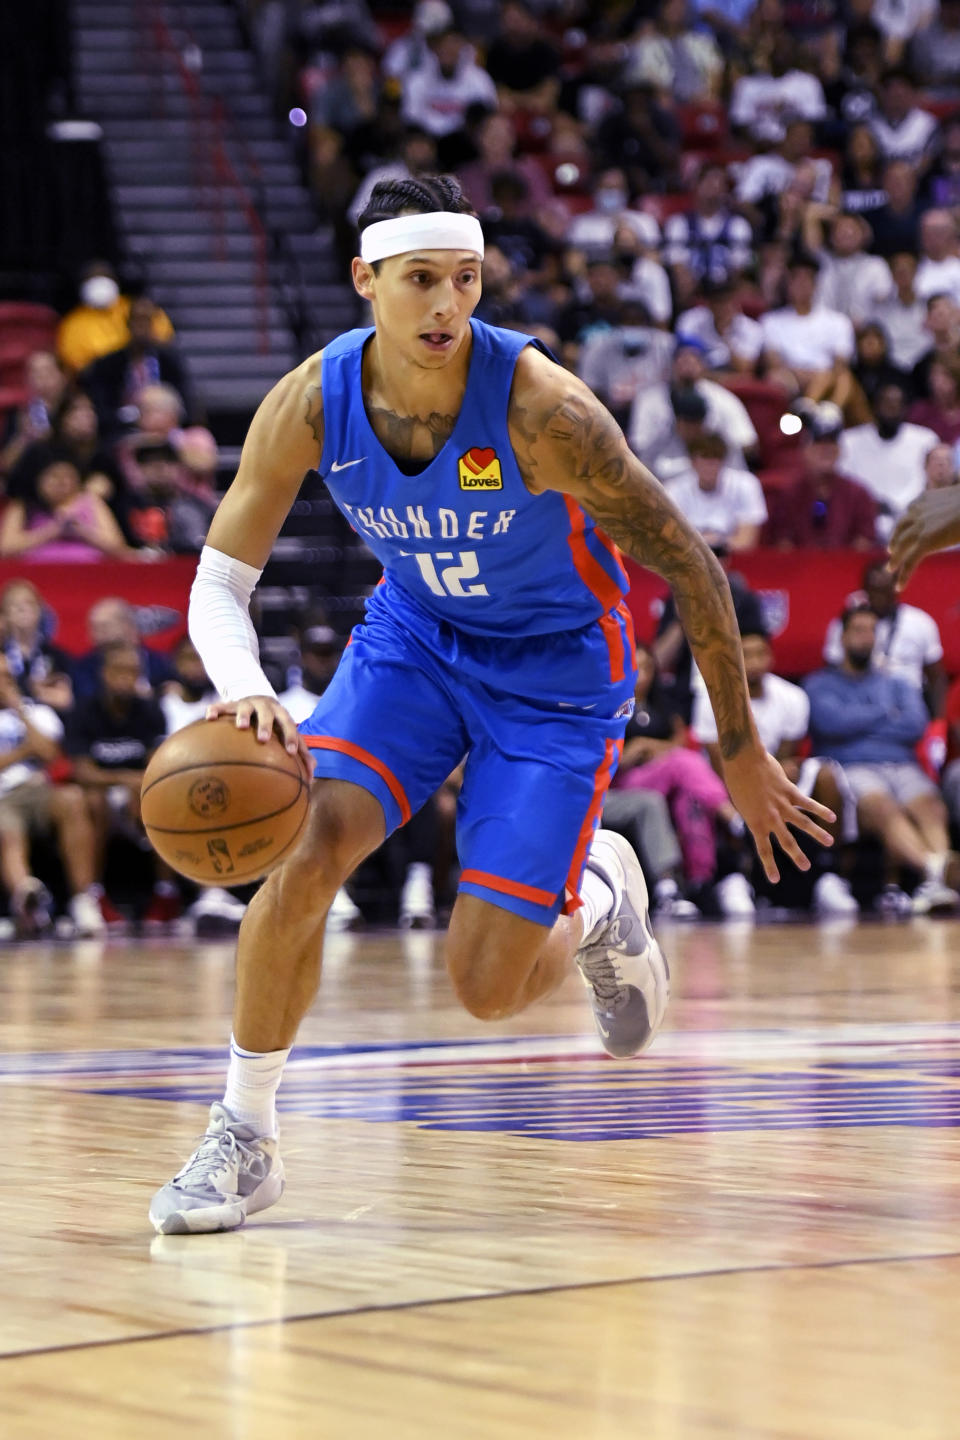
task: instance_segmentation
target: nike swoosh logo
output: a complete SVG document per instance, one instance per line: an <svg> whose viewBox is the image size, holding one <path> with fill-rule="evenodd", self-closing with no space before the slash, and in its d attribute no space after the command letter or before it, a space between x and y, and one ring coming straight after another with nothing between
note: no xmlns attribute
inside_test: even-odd
<svg viewBox="0 0 960 1440"><path fill-rule="evenodd" d="M331 464L331 473L337 473L362 462L368 457L361 457L358 459L340 463L336 461Z"/></svg>

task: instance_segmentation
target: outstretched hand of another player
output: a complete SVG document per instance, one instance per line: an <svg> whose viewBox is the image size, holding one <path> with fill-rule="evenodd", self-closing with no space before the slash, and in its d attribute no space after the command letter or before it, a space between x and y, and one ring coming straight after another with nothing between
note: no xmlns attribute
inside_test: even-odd
<svg viewBox="0 0 960 1440"><path fill-rule="evenodd" d="M941 489L926 490L913 501L901 517L892 534L889 547L890 554L889 567L896 577L898 589L902 589L921 560L932 552L960 543L960 486L949 486Z"/></svg>
<svg viewBox="0 0 960 1440"><path fill-rule="evenodd" d="M208 706L204 718L211 720L224 716L233 715L238 729L255 728L257 741L265 744L275 732L289 754L298 756L309 780L313 778L313 761L304 739L289 713L274 697L254 696L235 701L218 701Z"/></svg>
<svg viewBox="0 0 960 1440"><path fill-rule="evenodd" d="M731 800L752 834L764 872L772 884L781 878L771 842L774 838L788 858L802 871L809 869L810 864L789 827L802 831L821 844L831 847L834 838L816 822L816 818L831 823L837 818L831 810L803 794L788 778L778 761L765 750L752 747L723 762L724 777Z"/></svg>

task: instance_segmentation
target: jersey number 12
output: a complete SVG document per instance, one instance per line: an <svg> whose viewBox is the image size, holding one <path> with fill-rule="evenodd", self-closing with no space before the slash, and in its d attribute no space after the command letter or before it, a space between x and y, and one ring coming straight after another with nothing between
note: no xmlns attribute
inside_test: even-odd
<svg viewBox="0 0 960 1440"><path fill-rule="evenodd" d="M445 598L449 596L462 598L473 595L488 596L488 590L482 582L465 586L462 582L479 576L479 567L476 552L462 550L459 554L459 564L446 565L438 572L434 561L452 561L456 558L452 552L439 552L434 556L428 553L416 553L414 557L424 581L433 594Z"/></svg>

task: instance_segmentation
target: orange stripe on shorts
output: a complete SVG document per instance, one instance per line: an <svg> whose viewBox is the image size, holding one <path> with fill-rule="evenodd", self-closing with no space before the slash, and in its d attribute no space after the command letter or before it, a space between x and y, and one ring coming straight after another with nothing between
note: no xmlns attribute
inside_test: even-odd
<svg viewBox="0 0 960 1440"><path fill-rule="evenodd" d="M379 758L352 742L337 737L304 735L303 738L308 748L330 750L345 754L370 768L384 781L400 810L402 824L410 820L412 811L404 789L395 775Z"/></svg>

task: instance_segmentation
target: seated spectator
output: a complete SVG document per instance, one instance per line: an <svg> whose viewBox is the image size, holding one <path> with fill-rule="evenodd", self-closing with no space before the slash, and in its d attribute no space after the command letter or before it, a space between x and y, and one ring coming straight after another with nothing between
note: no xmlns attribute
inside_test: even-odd
<svg viewBox="0 0 960 1440"><path fill-rule="evenodd" d="M757 71L743 75L734 83L730 106L731 125L756 141L777 143L783 140L791 120L821 121L828 111L820 79L808 70L797 66L798 50L794 37L783 31L774 42L770 56L769 74Z"/></svg>
<svg viewBox="0 0 960 1440"><path fill-rule="evenodd" d="M815 307L839 312L847 316L856 327L862 325L877 305L889 297L894 286L889 266L881 257L866 253L872 238L868 223L856 215L840 213L830 224L828 248L819 251L820 269L815 296Z"/></svg>
<svg viewBox="0 0 960 1440"><path fill-rule="evenodd" d="M130 340L129 321L131 298L121 293L117 276L108 262L97 260L88 265L82 273L79 298L81 303L68 313L61 322L57 333L57 355L70 372L77 374L102 356L124 347ZM155 307L152 313L151 328L153 339L159 344L167 344L173 337L173 327L163 311Z"/></svg>
<svg viewBox="0 0 960 1440"><path fill-rule="evenodd" d="M937 0L912 0L905 5L902 0L872 0L869 10L870 20L883 38L886 55L890 64L897 64L902 62L908 43L916 34L930 23L936 12Z"/></svg>
<svg viewBox="0 0 960 1440"><path fill-rule="evenodd" d="M623 280L619 267L606 257L587 260L583 283L576 294L557 312L556 329L561 342L563 359L570 368L577 369L581 348L594 336L618 328L623 310L622 290Z"/></svg>
<svg viewBox="0 0 960 1440"><path fill-rule="evenodd" d="M944 122L941 143L936 160L927 178L927 197L934 207L954 211L960 204L960 119L956 118Z"/></svg>
<svg viewBox="0 0 960 1440"><path fill-rule="evenodd" d="M652 215L628 207L630 199L625 172L617 166L600 173L594 189L592 209L574 217L566 231L566 241L569 246L585 252L589 259L609 259L616 231L622 226L629 226L643 249L648 252L657 252L660 242L660 227Z"/></svg>
<svg viewBox="0 0 960 1440"><path fill-rule="evenodd" d="M693 207L688 211L670 216L665 223L662 256L681 292L688 294L704 283L722 284L734 281L749 267L753 259L753 237L749 221L731 211L729 180L724 166L706 163L696 182Z"/></svg>
<svg viewBox="0 0 960 1440"><path fill-rule="evenodd" d="M680 315L676 325L678 341L691 337L704 347L704 364L708 371L754 375L763 349L763 332L759 323L743 313L738 284L734 281L705 282L700 289L701 303Z"/></svg>
<svg viewBox="0 0 960 1440"><path fill-rule="evenodd" d="M590 336L580 348L576 372L610 410L622 428L627 427L634 398L652 386L661 385L668 379L675 345L673 337L650 324L650 317L635 300L625 300L623 304L619 324Z"/></svg>
<svg viewBox="0 0 960 1440"><path fill-rule="evenodd" d="M671 384L655 386L635 397L628 427L628 437L632 450L665 482L690 467L686 442L704 429L721 436L727 447L729 463L737 469L745 468L746 456L754 451L758 441L757 433L742 401L723 386L706 378L702 349L698 343L684 339L678 343L671 370Z"/></svg>
<svg viewBox="0 0 960 1440"><path fill-rule="evenodd" d="M0 480L14 470L27 450L50 439L54 421L67 393L68 382L66 374L56 356L51 351L41 350L29 354L24 365L24 380L28 395L27 401L12 417L6 434L0 429Z"/></svg>
<svg viewBox="0 0 960 1440"><path fill-rule="evenodd" d="M104 928L95 881L93 836L81 788L73 784L54 785L43 768L59 758L64 726L52 707L32 701L21 693L5 655L0 654L0 878L9 894L15 922L21 936L36 935L52 924L52 900L45 886L31 871L31 839L50 828L54 830L70 893L69 912L77 935L90 936L101 934Z"/></svg>
<svg viewBox="0 0 960 1440"><path fill-rule="evenodd" d="M849 367L855 352L855 333L850 319L840 312L815 306L815 291L819 266L814 257L800 254L790 260L787 277L788 306L764 314L760 319L768 378L781 380L789 389L797 390L814 401L829 399L842 406L849 397L852 382Z"/></svg>
<svg viewBox="0 0 960 1440"><path fill-rule="evenodd" d="M67 722L66 750L73 760L76 782L82 787L93 828L96 873L103 874L110 831L118 830L131 842L147 849L140 813L140 791L147 762L166 734L164 716L156 699L142 694L142 677L139 647L122 641L105 645L98 687L94 694L78 700ZM176 918L181 909L170 869L155 856L156 883L144 923L158 926ZM122 918L105 895L100 906L108 925Z"/></svg>
<svg viewBox="0 0 960 1440"><path fill-rule="evenodd" d="M923 173L933 160L933 142L938 129L936 117L916 104L916 93L912 77L907 70L892 68L886 72L881 83L879 110L870 120L871 127L885 160L904 160Z"/></svg>
<svg viewBox="0 0 960 1440"><path fill-rule="evenodd" d="M344 647L342 638L326 623L314 622L306 625L300 635L300 663L288 672L287 687L278 698L297 724L310 716L327 688L339 664Z"/></svg>
<svg viewBox="0 0 960 1440"><path fill-rule="evenodd" d="M498 246L486 244L483 264L483 288L481 298L474 312L475 317L489 324L531 332L534 326L552 321L555 316L555 309L543 293L526 286Z"/></svg>
<svg viewBox="0 0 960 1440"><path fill-rule="evenodd" d="M907 395L904 383L883 385L877 393L874 406L875 421L847 429L840 440L840 467L865 487L879 505L878 538L886 541L896 520L909 504L924 488L924 460L929 450L937 443L938 437L931 429L906 421Z"/></svg>
<svg viewBox="0 0 960 1440"><path fill-rule="evenodd" d="M636 850L653 882L654 911L674 919L696 918L700 911L684 894L686 882L698 889L713 882L717 869L716 819L732 821L735 815L724 786L699 754L684 745L686 728L667 688L660 683L656 661L649 646L636 646L637 675L634 713L627 725L620 764L604 802L602 824L626 836Z"/></svg>
<svg viewBox="0 0 960 1440"><path fill-rule="evenodd" d="M840 763L856 799L860 830L881 840L890 867L908 866L924 877L909 904L897 884L887 884L878 904L893 914L956 908L960 897L952 887L960 877L959 857L950 854L946 809L937 788L917 762L915 747L927 728L929 716L919 691L907 681L871 668L875 642L876 618L868 608L856 605L845 612L842 623L843 661L839 667L818 671L804 682L811 708L811 727L815 751Z"/></svg>
<svg viewBox="0 0 960 1440"><path fill-rule="evenodd" d="M687 0L659 0L654 28L645 23L630 41L625 77L629 83L646 82L662 93L673 95L682 104L714 98L718 95L723 74L723 58L715 39L708 29L692 27Z"/></svg>
<svg viewBox="0 0 960 1440"><path fill-rule="evenodd" d="M351 248L355 253L355 230L357 219L367 206L376 184L382 181L414 178L422 174L436 173L438 166L437 141L422 125L405 122L397 157L385 159L383 163L369 170L358 187L347 209L347 217L354 229L351 235Z"/></svg>
<svg viewBox="0 0 960 1440"><path fill-rule="evenodd" d="M516 110L524 110L536 115L549 116L555 110L560 90L560 57L558 49L550 36L546 34L537 12L522 0L505 0L501 7L498 33L486 51L485 70L495 83L500 109L508 114Z"/></svg>
<svg viewBox="0 0 960 1440"><path fill-rule="evenodd" d="M189 490L200 495L211 503L217 504L217 474L220 458L216 440L211 432L203 426L191 426L173 435L173 443L176 454L184 470Z"/></svg>
<svg viewBox="0 0 960 1440"><path fill-rule="evenodd" d="M0 557L18 557L44 563L94 563L108 557L124 560L137 558L137 552L129 547L109 506L97 494L82 488L80 472L72 461L54 454L37 475L34 494L29 500L11 500L0 519Z"/></svg>
<svg viewBox="0 0 960 1440"><path fill-rule="evenodd" d="M843 199L840 208L861 211L883 203L882 195L871 202L870 191L877 174L870 163L874 156L879 160L879 149L867 125L877 109L876 95L885 66L879 34L870 22L862 23L852 16L844 34L839 28L827 30L817 39L818 65L828 110L828 117L818 125L818 137L824 145L834 148L839 144L845 148L844 170L850 179L842 182L844 191L857 197L855 203L848 206ZM850 148L848 141L859 130L866 131L870 149L859 136Z"/></svg>
<svg viewBox="0 0 960 1440"><path fill-rule="evenodd" d="M198 554L203 547L216 506L214 497L201 494L193 484L172 443L146 434L132 439L130 452L137 469L135 501L130 513L130 525L140 542L154 550L176 554Z"/></svg>
<svg viewBox="0 0 960 1440"><path fill-rule="evenodd" d="M98 358L83 372L81 382L93 400L103 433L114 437L133 427L141 420L138 408L143 393L160 384L172 387L180 398L183 413L189 412L189 393L186 372L176 348L170 344L157 342L154 337L155 303L145 295L131 301L128 321L130 337L126 345Z"/></svg>
<svg viewBox="0 0 960 1440"><path fill-rule="evenodd" d="M960 0L940 0L939 13L933 13L929 24L914 36L910 49L911 68L919 83L927 90L944 90L951 98L955 98L957 78L960 73Z"/></svg>
<svg viewBox="0 0 960 1440"><path fill-rule="evenodd" d="M914 402L908 413L909 422L933 430L941 441L955 445L960 439L960 357L950 361L938 359L931 364L928 371L928 398L922 398Z"/></svg>
<svg viewBox="0 0 960 1440"><path fill-rule="evenodd" d="M649 189L674 189L679 182L678 172L681 146L680 130L671 106L661 101L655 88L647 82L627 82L621 84L619 102L601 118L595 134L595 152L602 167L623 168L627 176L629 193L640 194Z"/></svg>
<svg viewBox="0 0 960 1440"><path fill-rule="evenodd" d="M839 441L843 428L842 416L836 406L825 405L814 408L802 416L802 471L794 482L768 494L770 517L765 534L765 543L783 549L817 549L849 548L869 550L876 546L876 506L869 490L838 469L840 453Z"/></svg>
<svg viewBox="0 0 960 1440"><path fill-rule="evenodd" d="M844 212L865 215L872 221L873 212L885 205L888 200L883 178L884 162L877 140L868 124L860 123L853 126L847 135L840 175L840 207Z"/></svg>
<svg viewBox="0 0 960 1440"><path fill-rule="evenodd" d="M148 694L175 678L169 658L161 652L143 645L134 609L127 601L118 597L105 597L94 604L87 615L86 628L92 647L74 662L72 672L74 691L78 701L89 699L98 692L103 661L109 646L120 644L135 648L139 656L139 672L142 679L141 693Z"/></svg>
<svg viewBox="0 0 960 1440"><path fill-rule="evenodd" d="M889 384L906 384L909 377L892 362L889 352L887 336L882 326L874 321L863 326L858 333L856 359L852 369L853 376L863 393L865 404L862 408L867 413L857 416L858 420L865 422L871 418L873 406L881 388Z"/></svg>
<svg viewBox="0 0 960 1440"><path fill-rule="evenodd" d="M942 713L946 688L942 662L944 654L938 624L927 612L899 600L895 578L882 561L867 565L863 578L863 591L848 598L845 608L865 604L876 617L874 650L871 657L872 668L904 680L926 696L929 710L935 717ZM839 618L831 621L827 629L823 651L824 661L829 665L840 665L843 661L842 622Z"/></svg>
<svg viewBox="0 0 960 1440"><path fill-rule="evenodd" d="M453 27L443 32L432 34L428 39L430 55L424 64L407 76L403 86L402 114L407 124L420 126L437 141L439 162L446 165L454 156L469 108L479 104L490 110L497 109L497 91L493 79L477 62L474 47Z"/></svg>
<svg viewBox="0 0 960 1440"><path fill-rule="evenodd" d="M930 398L929 379L931 366L938 360L950 367L960 356L960 304L949 294L938 294L930 297L926 305L926 328L930 342L926 352L914 366L911 376L910 389L915 396Z"/></svg>
<svg viewBox="0 0 960 1440"><path fill-rule="evenodd" d="M654 253L647 253L634 228L621 222L613 235L613 256L625 275L622 292L625 301L636 301L643 307L649 319L666 330L672 317L674 306L670 280L667 272Z"/></svg>
<svg viewBox="0 0 960 1440"><path fill-rule="evenodd" d="M918 263L916 254L900 251L889 259L894 288L889 296L874 305L868 319L882 328L889 346L889 361L899 370L909 373L917 363L931 348L931 335L926 323L927 305L916 292L915 280Z"/></svg>
<svg viewBox="0 0 960 1440"><path fill-rule="evenodd" d="M790 779L807 795L833 809L838 821L828 826L835 839L856 837L855 819L845 802L843 778L836 767L818 757L802 763L799 752L809 730L810 706L805 691L773 672L773 652L766 628L740 633L751 710L763 747L778 760ZM830 851L818 849L815 863L819 873L813 889L813 906L819 914L856 914L859 908L846 881L836 872L837 856ZM695 738L705 747L716 773L723 776L717 725L705 686L701 683L695 685L691 729Z"/></svg>
<svg viewBox="0 0 960 1440"><path fill-rule="evenodd" d="M14 579L7 582L0 594L0 649L5 657L8 670L26 697L60 712L68 710L73 702L69 656L51 642L52 617L45 607L37 588L27 579Z"/></svg>
<svg viewBox="0 0 960 1440"><path fill-rule="evenodd" d="M410 27L388 46L381 63L381 70L385 76L401 82L411 73L428 62L430 54L428 41L431 36L444 32L453 26L454 20L453 12L445 0L417 0L412 13Z"/></svg>
<svg viewBox="0 0 960 1440"><path fill-rule="evenodd" d="M917 196L918 176L912 164L908 161L894 160L885 165L883 172L883 185L887 199L882 206L871 210L869 218L873 234L873 248L876 253L885 257L904 252L915 254L919 243L920 221L924 210Z"/></svg>
<svg viewBox="0 0 960 1440"><path fill-rule="evenodd" d="M477 158L464 164L457 172L464 193L479 215L483 213L493 205L491 182L493 175L504 170L518 171L525 181L531 206L535 209L550 202L553 192L542 169L530 155L519 155L516 132L508 116L495 111L486 115L480 124L477 134L479 152Z"/></svg>
<svg viewBox="0 0 960 1440"><path fill-rule="evenodd" d="M527 182L519 171L497 171L491 178L492 208L482 217L486 244L497 245L526 286L543 286L558 273L560 247L544 227L534 210Z"/></svg>
<svg viewBox="0 0 960 1440"><path fill-rule="evenodd" d="M753 548L757 545L761 529L767 518L767 508L762 488L756 477L747 470L735 468L727 463L727 447L720 435L708 433L692 438L687 446L693 470L670 481L665 488L685 516L714 548L720 547L732 552Z"/></svg>
<svg viewBox="0 0 960 1440"><path fill-rule="evenodd" d="M778 196L796 181L799 169L810 176L805 188L808 198L821 204L829 200L833 174L830 160L811 157L813 134L811 126L805 120L791 119L786 123L784 136L772 151L755 154L739 167L736 183L736 198L752 223L758 225L761 219L761 207L765 201Z"/></svg>
<svg viewBox="0 0 960 1440"><path fill-rule="evenodd" d="M935 295L948 294L960 305L960 264L956 223L951 213L945 210L930 209L923 213L920 224L920 241L921 255L915 283L917 294L925 300Z"/></svg>
<svg viewBox="0 0 960 1440"><path fill-rule="evenodd" d="M960 471L958 467L957 449L952 445L942 443L933 447L927 454L924 467L925 473L925 490L945 489L960 483Z"/></svg>

